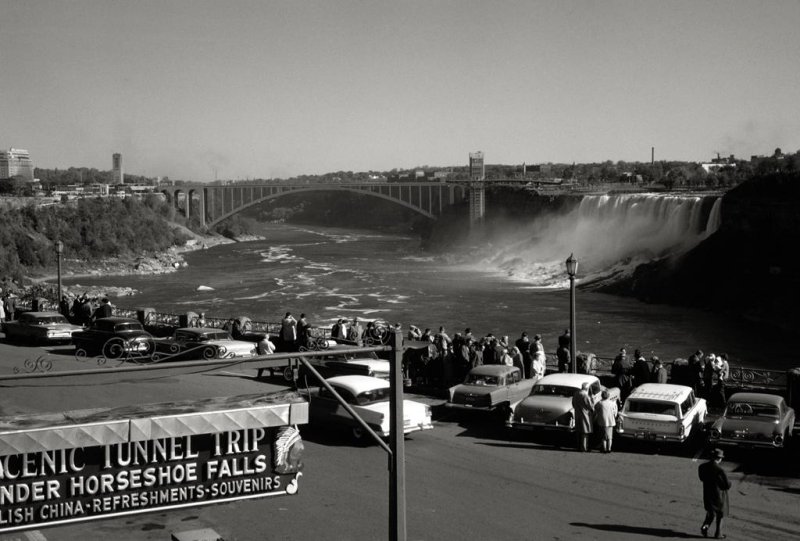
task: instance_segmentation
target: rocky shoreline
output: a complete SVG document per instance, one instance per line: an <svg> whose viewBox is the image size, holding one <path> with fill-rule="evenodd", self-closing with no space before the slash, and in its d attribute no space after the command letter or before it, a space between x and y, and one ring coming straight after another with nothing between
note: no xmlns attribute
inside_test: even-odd
<svg viewBox="0 0 800 541"><path fill-rule="evenodd" d="M152 275L171 273L187 266L184 253L207 249L219 245L259 240L265 237L254 235L244 235L233 239L219 235L204 235L192 234L192 238L183 245L174 247L162 252L123 257L117 257L91 262L75 259L64 259L62 263L62 278L74 278L103 276ZM9 290L18 296L24 303L36 297L55 298L56 294L45 294L56 287L57 274L48 273L27 276L23 284L6 284L2 291ZM89 287L75 284L62 287L62 293L69 295L87 295L91 297L113 296L117 297L135 295L138 291L129 287Z"/></svg>

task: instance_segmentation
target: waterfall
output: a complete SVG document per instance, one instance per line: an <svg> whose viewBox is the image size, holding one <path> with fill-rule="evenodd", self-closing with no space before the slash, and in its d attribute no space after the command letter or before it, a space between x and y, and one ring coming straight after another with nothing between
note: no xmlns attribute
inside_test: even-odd
<svg viewBox="0 0 800 541"><path fill-rule="evenodd" d="M703 215L703 197L656 194L591 195L584 197L578 206L565 214L535 217L528 227L513 226L494 241L487 257L481 262L482 268L493 268L510 278L537 287L565 287L564 259L573 252L580 262L580 280L584 282L600 282L632 272L641 263L690 249L719 227L721 198L717 199L707 219Z"/></svg>

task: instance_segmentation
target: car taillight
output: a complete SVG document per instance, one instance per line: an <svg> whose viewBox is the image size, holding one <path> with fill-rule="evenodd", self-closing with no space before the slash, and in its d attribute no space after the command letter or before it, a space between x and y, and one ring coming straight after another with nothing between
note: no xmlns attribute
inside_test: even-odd
<svg viewBox="0 0 800 541"><path fill-rule="evenodd" d="M431 417L432 415L431 407L429 405L425 405L425 416L427 417Z"/></svg>
<svg viewBox="0 0 800 541"><path fill-rule="evenodd" d="M680 437L684 437L686 434L686 426L682 424L681 423L679 433Z"/></svg>

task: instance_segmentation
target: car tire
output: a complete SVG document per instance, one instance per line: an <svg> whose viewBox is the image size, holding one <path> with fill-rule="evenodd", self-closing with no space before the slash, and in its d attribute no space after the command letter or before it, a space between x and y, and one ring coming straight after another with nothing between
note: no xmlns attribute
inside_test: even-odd
<svg viewBox="0 0 800 541"><path fill-rule="evenodd" d="M282 374L285 381L290 382L294 381L294 371L292 366L288 366L283 369Z"/></svg>
<svg viewBox="0 0 800 541"><path fill-rule="evenodd" d="M366 432L363 427L359 426L355 426L351 428L351 433L353 437L356 441L363 441L366 434Z"/></svg>

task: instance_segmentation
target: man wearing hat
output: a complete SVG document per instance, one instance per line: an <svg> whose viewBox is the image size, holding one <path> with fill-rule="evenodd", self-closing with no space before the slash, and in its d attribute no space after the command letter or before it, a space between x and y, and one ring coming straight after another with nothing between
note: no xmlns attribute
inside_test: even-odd
<svg viewBox="0 0 800 541"><path fill-rule="evenodd" d="M715 448L711 453L711 459L698 467L698 474L703 486L703 500L706 516L701 527L701 531L704 537L708 537L708 531L713 519L716 523L715 538L726 538L721 532L721 524L723 517L729 513L728 491L731 485L724 470L719 466L724 454L721 449Z"/></svg>

